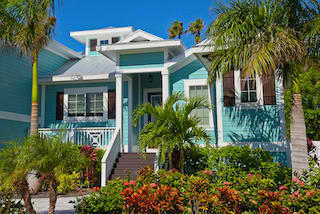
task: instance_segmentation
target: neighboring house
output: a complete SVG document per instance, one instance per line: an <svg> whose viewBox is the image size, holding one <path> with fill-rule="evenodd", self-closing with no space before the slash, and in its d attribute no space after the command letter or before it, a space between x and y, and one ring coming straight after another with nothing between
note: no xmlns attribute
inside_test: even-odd
<svg viewBox="0 0 320 214"><path fill-rule="evenodd" d="M103 159L102 178L102 185L110 173L115 159L119 152L135 152L139 149L137 143L140 130L149 121L154 119L146 115L139 123L137 127L132 126L131 115L136 106L143 102L150 102L154 105L158 105L165 101L172 92L184 91L187 97L199 95L208 97L213 106L212 110L197 108L197 114L202 120L202 125L212 136L212 145L223 146L230 144L264 148L272 154L276 160L284 165L291 166L291 160L290 145L286 138L282 79L272 79L264 85L258 76L251 79L241 79L240 71L231 72L208 87L206 81L210 67L207 57L210 52L204 42L187 49L180 39L164 39L140 30L135 30L131 27L114 28L110 27L105 29L71 32L70 36L85 45L85 55L81 56L70 49L68 53L73 56L64 57L59 50L55 50L50 53L61 57L60 65L44 71L39 75L40 93L39 130L42 135L52 134L63 128L66 140L83 144L87 143L105 149L106 153ZM24 121L25 127L20 128L26 130L30 113L30 105L28 100L20 105L18 101L10 97L10 101L6 103L15 107L19 106L16 112L22 114L19 109L26 108ZM28 83L24 91L30 99L30 91ZM39 62L46 64L51 64L44 56ZM14 79L14 76L7 80L8 84L15 85ZM0 69L1 81L4 74ZM6 97L13 91L7 90ZM147 149L147 152L154 152L154 149ZM10 106L6 109L10 113ZM11 71L5 71L6 75Z"/></svg>

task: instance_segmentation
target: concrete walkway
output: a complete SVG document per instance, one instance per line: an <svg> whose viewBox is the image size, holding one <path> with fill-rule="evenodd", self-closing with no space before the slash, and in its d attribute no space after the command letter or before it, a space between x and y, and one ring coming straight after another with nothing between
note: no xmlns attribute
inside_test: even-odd
<svg viewBox="0 0 320 214"><path fill-rule="evenodd" d="M55 208L55 213L58 214L76 214L74 207L73 209L74 204L69 203L69 201L76 201L76 197L59 197L58 199L57 197L57 202ZM34 209L36 210L37 214L46 214L48 213L49 205L49 198L33 198L32 200Z"/></svg>

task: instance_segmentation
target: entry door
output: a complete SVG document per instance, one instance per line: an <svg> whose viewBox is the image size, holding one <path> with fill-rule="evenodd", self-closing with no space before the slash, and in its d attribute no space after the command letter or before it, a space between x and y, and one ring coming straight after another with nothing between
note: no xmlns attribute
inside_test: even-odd
<svg viewBox="0 0 320 214"><path fill-rule="evenodd" d="M148 103L149 101L152 105L154 107L158 106L162 104L162 93L160 92L149 92L148 95ZM148 115L148 122L154 122L155 120L154 116Z"/></svg>

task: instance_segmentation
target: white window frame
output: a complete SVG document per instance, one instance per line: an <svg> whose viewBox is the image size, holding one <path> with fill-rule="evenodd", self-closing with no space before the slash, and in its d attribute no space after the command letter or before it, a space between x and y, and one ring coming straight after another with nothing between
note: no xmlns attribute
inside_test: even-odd
<svg viewBox="0 0 320 214"><path fill-rule="evenodd" d="M207 85L207 79L187 79L189 80L184 80L184 88L185 96L188 100L190 97L190 86L208 86L208 100L210 104L212 103L211 100L211 87ZM213 114L212 109L209 109L209 125L200 125L201 127L208 128L212 128L214 127L213 120Z"/></svg>
<svg viewBox="0 0 320 214"><path fill-rule="evenodd" d="M65 122L104 122L108 121L108 87L106 86L104 87L94 87L74 88L68 88L64 89L64 101L63 120ZM81 94L96 93L100 93L102 92L103 94L103 116L93 116L87 117L83 116L75 117L68 117L68 98L69 94Z"/></svg>
<svg viewBox="0 0 320 214"><path fill-rule="evenodd" d="M256 83L256 89L257 101L255 102L241 102L241 77L240 70L236 70L235 72L234 70L234 77L235 95L235 103L237 107L252 108L259 108L263 107L263 84L261 79L259 75L257 74L255 75Z"/></svg>

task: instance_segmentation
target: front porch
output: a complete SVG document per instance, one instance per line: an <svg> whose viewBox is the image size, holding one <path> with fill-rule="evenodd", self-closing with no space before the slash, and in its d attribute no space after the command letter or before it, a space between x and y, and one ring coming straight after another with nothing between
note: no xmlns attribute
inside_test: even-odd
<svg viewBox="0 0 320 214"><path fill-rule="evenodd" d="M107 148L110 143L116 129L116 127L81 127L77 128L58 128L54 129L50 128L39 128L38 131L41 137L52 136L58 136L62 137L65 141L66 142L70 142L74 143L78 145L84 145L88 144L89 145L100 149L107 150Z"/></svg>

